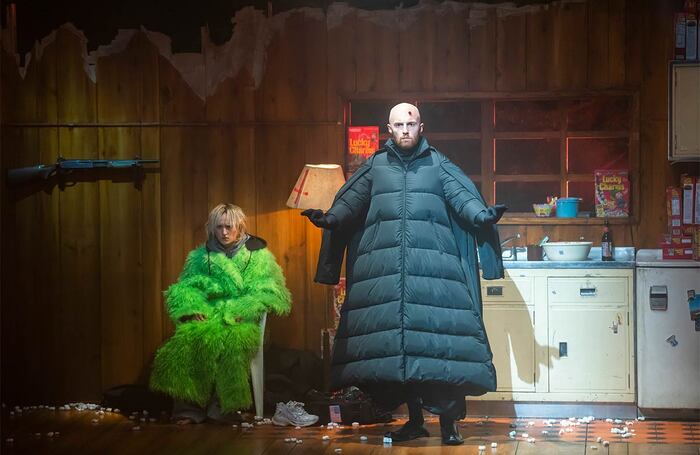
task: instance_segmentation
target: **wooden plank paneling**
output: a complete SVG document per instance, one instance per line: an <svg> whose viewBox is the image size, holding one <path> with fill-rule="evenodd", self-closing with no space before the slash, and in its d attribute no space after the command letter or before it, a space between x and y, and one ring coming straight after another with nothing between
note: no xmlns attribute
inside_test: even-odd
<svg viewBox="0 0 700 455"><path fill-rule="evenodd" d="M542 7L537 9L533 9L527 16L527 28L526 33L527 37L526 64L526 86L528 90L543 90L549 88L549 68L552 64L552 54L553 44L552 27L553 29L551 7Z"/></svg>
<svg viewBox="0 0 700 455"><path fill-rule="evenodd" d="M495 71L496 65L497 39L496 33L497 29L496 14L495 8L471 6L469 17L469 27L470 31L469 40L469 89L473 91L485 91L494 90L496 76Z"/></svg>
<svg viewBox="0 0 700 455"><path fill-rule="evenodd" d="M626 41L627 29L625 17L626 0L608 0L608 33L609 37L608 42L609 75L608 86L613 87L621 87L625 86L626 72L626 62L627 58L626 51L627 42Z"/></svg>
<svg viewBox="0 0 700 455"><path fill-rule="evenodd" d="M526 89L527 63L526 53L527 35L527 15L511 8L497 8L497 43L496 66L496 88L500 91L511 91L522 90Z"/></svg>
<svg viewBox="0 0 700 455"><path fill-rule="evenodd" d="M358 12L356 39L356 58L357 64L356 83L358 92L399 92L399 49L398 34L392 26L393 21L387 12Z"/></svg>
<svg viewBox="0 0 700 455"><path fill-rule="evenodd" d="M268 322L273 342L281 346L303 349L305 345L305 307L307 303L306 246L306 221L300 216L298 211L287 208L285 204L291 190L304 164L305 154L294 151L304 150L307 146L307 133L305 127L267 126L257 128L255 138L257 161L256 159L257 193L257 233L268 241L268 247L275 255L285 274L288 286L294 298L291 315L283 320L273 317ZM280 156L285 157L285 166L270 166L266 163L275 162Z"/></svg>
<svg viewBox="0 0 700 455"><path fill-rule="evenodd" d="M57 358L62 364L64 372L59 379L60 389L57 397L63 401L72 400L95 400L101 396L101 357L99 340L101 331L100 304L101 300L99 280L100 261L99 226L99 184L95 181L84 181L60 193L60 271L61 293L55 317L57 322L63 329L62 335L54 340L58 348ZM66 29L60 29L56 35L59 48L59 69L57 76L58 122L94 122L96 118L96 86L85 74L81 53L83 44L78 36ZM78 159L100 159L97 129L91 128L60 128L58 150L62 155Z"/></svg>
<svg viewBox="0 0 700 455"><path fill-rule="evenodd" d="M399 12L406 16L401 18L398 32L399 38L399 82L400 90L417 92L431 90L433 86L433 61L434 57L433 48L435 29L435 16L432 8L423 8L417 11Z"/></svg>
<svg viewBox="0 0 700 455"><path fill-rule="evenodd" d="M579 3L572 2L552 3L553 25L553 55L549 78L551 79L550 88L558 90L571 89L581 89L586 86L587 72L587 67L586 12L587 4L583 2Z"/></svg>
<svg viewBox="0 0 700 455"><path fill-rule="evenodd" d="M338 24L329 24L327 34L328 38L327 47L328 70L327 85L327 121L344 122L344 97L356 91L357 58L356 53L357 46L356 42L359 37L357 33L357 15L354 10L342 16L342 21Z"/></svg>
<svg viewBox="0 0 700 455"><path fill-rule="evenodd" d="M609 53L610 36L609 35L609 21L608 0L589 0L587 4L587 20L588 32L586 35L588 38L587 70L588 88L599 89L607 87L609 83L610 66Z"/></svg>
<svg viewBox="0 0 700 455"><path fill-rule="evenodd" d="M455 3L445 3L435 21L437 25L433 24L434 38L432 42L432 90L437 91L468 91L469 73L469 29L468 24L469 10L467 5Z"/></svg>
<svg viewBox="0 0 700 455"><path fill-rule="evenodd" d="M292 13L287 17L283 28L274 35L268 47L268 61L259 101L256 111L259 119L281 121L302 121L325 120L326 116L325 90L319 89L326 86L326 70L325 59L326 47L325 22L315 17L308 17L300 13Z"/></svg>

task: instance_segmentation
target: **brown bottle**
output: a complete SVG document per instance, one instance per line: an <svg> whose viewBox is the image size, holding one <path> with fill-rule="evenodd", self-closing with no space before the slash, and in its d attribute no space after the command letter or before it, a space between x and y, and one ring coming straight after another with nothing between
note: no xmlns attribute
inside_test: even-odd
<svg viewBox="0 0 700 455"><path fill-rule="evenodd" d="M613 252L613 238L612 233L609 228L608 221L606 220L601 241L601 255L603 261L614 261Z"/></svg>

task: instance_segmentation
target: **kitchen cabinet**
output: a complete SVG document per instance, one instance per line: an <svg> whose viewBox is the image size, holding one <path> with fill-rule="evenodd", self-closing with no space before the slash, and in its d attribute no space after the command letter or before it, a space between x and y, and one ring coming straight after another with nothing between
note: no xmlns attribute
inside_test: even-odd
<svg viewBox="0 0 700 455"><path fill-rule="evenodd" d="M679 160L700 160L700 102L700 62L671 61L670 65L669 90L669 159L674 161Z"/></svg>
<svg viewBox="0 0 700 455"><path fill-rule="evenodd" d="M498 380L498 391L468 399L483 400L545 401L635 402L634 358L633 268L582 269L532 268L528 269L507 269L505 279L481 281L483 302L484 321L494 357Z"/></svg>

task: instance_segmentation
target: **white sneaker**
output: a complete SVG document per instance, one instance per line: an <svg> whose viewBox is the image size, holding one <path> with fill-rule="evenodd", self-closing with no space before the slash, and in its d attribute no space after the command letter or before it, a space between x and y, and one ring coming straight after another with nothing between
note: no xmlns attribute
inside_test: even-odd
<svg viewBox="0 0 700 455"><path fill-rule="evenodd" d="M305 403L290 401L286 403L281 402L277 403L275 413L272 419L273 424L279 426L285 426L290 425L304 427L312 425L318 421L319 417L315 415L308 414L303 407Z"/></svg>

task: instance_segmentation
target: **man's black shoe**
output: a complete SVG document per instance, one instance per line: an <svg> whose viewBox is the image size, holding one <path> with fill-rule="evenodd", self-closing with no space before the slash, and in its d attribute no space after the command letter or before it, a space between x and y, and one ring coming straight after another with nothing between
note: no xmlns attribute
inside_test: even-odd
<svg viewBox="0 0 700 455"><path fill-rule="evenodd" d="M442 443L446 445L460 445L464 443L464 441L459 432L456 422L453 420L444 420L441 416L440 420L440 424L442 440Z"/></svg>
<svg viewBox="0 0 700 455"><path fill-rule="evenodd" d="M384 436L391 437L393 442L402 442L411 440L422 437L429 437L428 431L420 424L415 424L409 421L402 428L397 431L393 432L389 432Z"/></svg>

